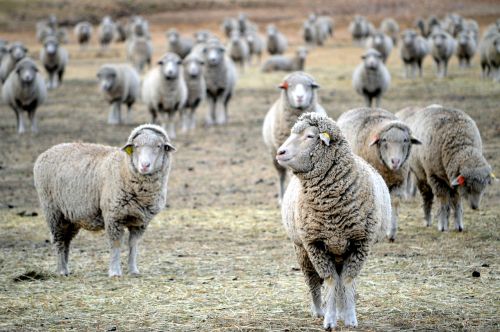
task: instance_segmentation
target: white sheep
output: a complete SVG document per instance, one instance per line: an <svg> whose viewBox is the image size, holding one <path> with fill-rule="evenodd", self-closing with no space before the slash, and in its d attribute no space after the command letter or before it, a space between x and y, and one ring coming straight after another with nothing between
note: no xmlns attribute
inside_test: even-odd
<svg viewBox="0 0 500 332"><path fill-rule="evenodd" d="M234 63L239 64L242 72L244 71L245 64L249 61L249 57L250 53L249 46L246 39L242 36L241 36L239 31L235 30L231 34L229 42L226 48L230 58L232 59Z"/></svg>
<svg viewBox="0 0 500 332"><path fill-rule="evenodd" d="M203 75L204 61L202 57L189 54L183 61L184 78L186 82L187 92L187 98L185 106L181 111L182 119L183 123L182 126L183 133L194 129L196 125L195 118L195 111L206 98L206 83Z"/></svg>
<svg viewBox="0 0 500 332"><path fill-rule="evenodd" d="M165 33L168 41L168 52L174 53L178 55L179 57L184 58L188 55L193 47L194 43L192 39L185 37L181 37L176 29L171 29Z"/></svg>
<svg viewBox="0 0 500 332"><path fill-rule="evenodd" d="M252 64L253 56L257 57L258 59L258 63L261 63L262 55L264 48L265 47L263 38L255 31L248 31L245 36L249 47L249 58L248 60L249 64Z"/></svg>
<svg viewBox="0 0 500 332"><path fill-rule="evenodd" d="M393 42L391 37L382 32L377 31L372 34L366 41L366 47L376 49L381 54L383 62L385 63L391 52L393 48Z"/></svg>
<svg viewBox="0 0 500 332"><path fill-rule="evenodd" d="M305 276L312 298L312 313L317 317L324 317L323 326L326 330L335 329L338 320L343 320L346 328L358 326L355 307L355 282L366 260L373 243L383 237L391 216L390 195L383 179L371 166L351 151L350 146L335 122L326 116L313 113L306 113L301 116L291 130L291 134L278 150L276 158L279 164L290 169L294 174L285 194L282 207L282 220L289 237L293 244L299 264ZM324 282L327 294L322 308L321 287Z"/></svg>
<svg viewBox="0 0 500 332"><path fill-rule="evenodd" d="M45 39L44 43L43 48L40 53L40 60L46 70L48 75L47 88L50 89L56 88L62 83L65 70L68 60L68 53L66 49L62 47L57 39L57 38L50 36Z"/></svg>
<svg viewBox="0 0 500 332"><path fill-rule="evenodd" d="M129 232L129 249L128 268L130 274L139 274L136 262L138 242L152 219L166 205L167 185L171 164L171 153L175 151L165 131L160 127L153 125L142 125L132 131L125 145L121 148L85 143L68 143L56 145L40 155L34 164L34 181L41 205L57 251L57 271L62 275L69 275L68 263L70 243L81 228L91 231L105 230L109 238L111 253L109 276L121 276L122 272L120 265L120 244L126 227Z"/></svg>
<svg viewBox="0 0 500 332"><path fill-rule="evenodd" d="M497 82L500 82L500 33L490 33L489 35L485 36L481 42L480 47L480 62L482 70L482 77L483 79L490 76Z"/></svg>
<svg viewBox="0 0 500 332"><path fill-rule="evenodd" d="M137 71L141 73L146 65L150 68L151 66L151 60L153 52L153 47L152 42L148 37L132 35L127 42L127 57L129 61L133 64Z"/></svg>
<svg viewBox="0 0 500 332"><path fill-rule="evenodd" d="M380 106L380 100L382 96L388 89L391 81L391 77L387 69L382 60L382 57L378 51L374 49L369 49L362 55L363 62L357 66L353 73L352 82L354 88L357 93L365 98L366 106L371 107L374 99L376 108Z"/></svg>
<svg viewBox="0 0 500 332"><path fill-rule="evenodd" d="M74 33L76 37L77 41L80 45L80 50L82 50L87 47L87 46L91 39L93 31L93 27L90 23L86 21L82 21L77 24L76 25L74 29Z"/></svg>
<svg viewBox="0 0 500 332"><path fill-rule="evenodd" d="M393 42L393 45L396 46L398 41L398 37L400 29L399 30L399 25L395 19L391 18L386 18L381 22L380 26L380 30L391 38Z"/></svg>
<svg viewBox="0 0 500 332"><path fill-rule="evenodd" d="M286 37L278 30L276 26L270 24L267 28L267 41L266 43L268 52L272 55L283 54L286 50L288 46L288 42Z"/></svg>
<svg viewBox="0 0 500 332"><path fill-rule="evenodd" d="M100 42L101 47L101 51L105 51L111 43L113 40L115 36L115 24L109 16L105 16L102 20L98 28L99 44Z"/></svg>
<svg viewBox="0 0 500 332"><path fill-rule="evenodd" d="M437 76L442 78L447 76L447 72L448 62L454 53L456 46L456 42L453 37L446 32L442 30L440 31L436 31L431 34L430 38L431 54L435 62L437 71Z"/></svg>
<svg viewBox="0 0 500 332"><path fill-rule="evenodd" d="M422 64L425 57L429 52L430 50L427 40L421 36L417 35L416 31L409 29L402 32L401 41L400 55L405 67L405 78L411 78L415 77L415 71L418 67L419 72L419 76L422 77Z"/></svg>
<svg viewBox="0 0 500 332"><path fill-rule="evenodd" d="M0 66L0 79L3 84L6 81L9 75L19 61L27 56L28 49L20 42L13 42L8 45L8 53L3 56Z"/></svg>
<svg viewBox="0 0 500 332"><path fill-rule="evenodd" d="M457 40L456 55L458 59L460 67L470 67L470 61L474 56L476 52L477 46L474 36L471 31L463 31L458 34Z"/></svg>
<svg viewBox="0 0 500 332"><path fill-rule="evenodd" d="M289 57L282 55L274 55L267 59L264 63L262 67L262 72L285 71L303 71L305 66L305 62L308 52L308 50L304 47L299 47L296 52L295 57Z"/></svg>

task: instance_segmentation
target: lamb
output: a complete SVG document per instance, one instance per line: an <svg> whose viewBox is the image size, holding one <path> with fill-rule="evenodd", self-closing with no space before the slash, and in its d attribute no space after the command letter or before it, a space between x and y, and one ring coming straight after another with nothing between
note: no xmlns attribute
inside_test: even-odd
<svg viewBox="0 0 500 332"><path fill-rule="evenodd" d="M457 59L458 57L460 67L470 67L470 60L474 57L476 50L476 42L473 34L469 31L463 31L458 34L457 46L456 51Z"/></svg>
<svg viewBox="0 0 500 332"><path fill-rule="evenodd" d="M399 28L399 24L392 18L386 18L381 22L380 27L380 31L389 36L392 40L394 46L396 46L398 41L398 37L400 29Z"/></svg>
<svg viewBox="0 0 500 332"><path fill-rule="evenodd" d="M187 98L187 89L181 65L183 60L175 53L168 52L158 61L158 65L149 71L144 78L142 86L142 100L147 106L152 116L152 122L155 123L159 115L161 125L165 128L167 124L165 117L168 117L168 131L169 135L172 139L176 138L174 117L178 111L184 108Z"/></svg>
<svg viewBox="0 0 500 332"><path fill-rule="evenodd" d="M411 78L415 77L415 69L419 69L419 76L422 77L422 63L425 57L429 52L429 46L427 40L422 37L417 35L416 31L410 29L403 31L401 38L402 39L402 43L400 51L400 55L405 67L405 78Z"/></svg>
<svg viewBox="0 0 500 332"><path fill-rule="evenodd" d="M139 97L140 79L138 72L134 68L127 64L106 64L101 66L97 74L99 81L100 90L103 96L111 106L108 117L108 124L122 124L121 109L121 105L122 103L126 104L128 109L127 116L127 122L130 122L131 118L131 110L133 105Z"/></svg>
<svg viewBox="0 0 500 332"><path fill-rule="evenodd" d="M363 62L357 66L353 73L352 83L354 88L357 93L365 98L366 104L367 107L371 107L374 99L376 107L380 107L380 100L382 96L387 90L389 87L391 79L389 72L383 62L382 57L378 51L374 49L368 49L362 57Z"/></svg>
<svg viewBox="0 0 500 332"><path fill-rule="evenodd" d="M481 199L488 184L491 184L493 178L491 167L483 156L481 136L475 122L463 111L437 105L432 105L423 109L409 108L399 111L396 115L409 126L415 136L420 138L422 145L415 148L410 157L409 162L411 170L415 176L418 188L422 198L426 225L431 226L431 212L434 196L438 199L440 205L437 213L438 227L439 232L448 230L448 221L451 207L454 211L455 229L460 232L464 229L461 199L467 199L471 208L475 210L479 208Z"/></svg>
<svg viewBox="0 0 500 332"><path fill-rule="evenodd" d="M105 16L102 20L98 28L99 42L101 46L102 51L106 50L109 45L113 41L115 32L115 25L111 18L109 16Z"/></svg>
<svg viewBox="0 0 500 332"><path fill-rule="evenodd" d="M275 55L271 57L263 64L262 69L263 72L282 71L303 71L305 66L305 62L308 52L305 47L298 48L294 57L292 58L281 55Z"/></svg>
<svg viewBox="0 0 500 332"><path fill-rule="evenodd" d="M210 107L209 113L206 119L207 126L215 123L220 125L226 123L228 119L228 105L234 92L237 76L235 66L232 60L226 55L224 46L215 40L210 40L203 50L205 66L204 75L206 83L207 97ZM221 108L223 106L223 112Z"/></svg>
<svg viewBox="0 0 500 332"><path fill-rule="evenodd" d="M394 241L396 236L398 215L400 200L406 198L407 180L410 170L408 160L413 145L422 144L419 140L413 137L410 128L400 120L392 113L382 109L359 108L347 111L338 118L337 124L349 143L354 153L362 158L377 170L384 180L390 192L392 216L391 223L387 233L389 241Z"/></svg>
<svg viewBox="0 0 500 332"><path fill-rule="evenodd" d="M231 59L240 66L241 70L244 71L245 64L248 62L249 56L249 47L247 42L245 38L241 37L239 32L235 30L231 34L229 43L227 47L228 53Z"/></svg>
<svg viewBox="0 0 500 332"><path fill-rule="evenodd" d="M254 56L258 58L258 62L260 65L262 58L262 54L264 47L264 42L261 36L255 31L250 31L246 33L245 37L248 44L249 50L249 58L248 60L249 64L252 64L253 55Z"/></svg>
<svg viewBox="0 0 500 332"><path fill-rule="evenodd" d="M136 261L138 252L138 243L152 218L160 212L166 202L168 178L171 166L172 154L176 150L165 131L159 126L147 124L135 128L122 148L86 143L65 143L54 146L41 154L37 159L34 166L34 180L40 203L52 236L52 241L55 245L57 256L57 272L66 277L69 273L68 264L70 243L80 229L92 231L105 230L109 239L111 255L109 270L109 277L117 277L122 275L120 264L120 244L126 227L129 232L129 246L128 269L129 273L135 275L139 274Z"/></svg>
<svg viewBox="0 0 500 332"><path fill-rule="evenodd" d="M17 131L19 135L25 132L23 111L27 112L31 123L31 132L34 133L38 132L36 117L36 109L45 102L47 95L47 91L44 80L40 74L34 61L29 58L22 58L16 65L3 85L2 92L3 101L9 105L16 114L17 124Z"/></svg>
<svg viewBox="0 0 500 332"><path fill-rule="evenodd" d="M493 78L496 82L500 82L500 33L492 33L484 38L481 42L480 47L480 60L482 71L482 75L483 79L487 77L491 74Z"/></svg>
<svg viewBox="0 0 500 332"><path fill-rule="evenodd" d="M82 21L77 24L74 29L74 33L76 37L77 41L80 45L80 49L82 50L83 49L87 46L91 39L93 30L92 26L89 22L85 21Z"/></svg>
<svg viewBox="0 0 500 332"><path fill-rule="evenodd" d="M317 317L324 317L323 326L326 330L333 330L337 325L337 320L343 320L346 328L358 326L355 307L355 282L366 260L373 243L381 238L391 217L390 195L382 177L367 163L352 152L347 141L334 121L323 115L307 113L302 115L292 129L291 134L279 149L276 158L279 164L290 169L294 175L285 194L282 207L282 220L288 235L294 246L298 262L303 272L312 297L312 314ZM324 282L327 292L324 308L322 308L321 287Z"/></svg>
<svg viewBox="0 0 500 332"><path fill-rule="evenodd" d="M8 53L2 59L0 67L0 79L3 84L6 81L9 75L16 65L20 60L26 57L28 50L21 42L12 42L8 47Z"/></svg>
<svg viewBox="0 0 500 332"><path fill-rule="evenodd" d="M280 32L278 30L275 25L268 25L267 30L267 48L268 52L272 55L283 54L286 50L288 46L288 42L286 37Z"/></svg>
<svg viewBox="0 0 500 332"><path fill-rule="evenodd" d="M151 66L151 61L153 50L153 46L151 40L146 37L133 35L127 42L127 56L137 70L138 72L142 73L146 64L147 64L149 69Z"/></svg>
<svg viewBox="0 0 500 332"><path fill-rule="evenodd" d="M382 57L382 61L385 63L391 52L393 48L393 43L392 38L382 32L376 32L367 39L366 47L376 49L380 53Z"/></svg>
<svg viewBox="0 0 500 332"><path fill-rule="evenodd" d="M186 57L190 52L193 46L193 41L189 38L185 38L180 36L176 29L170 29L166 34L168 41L168 51L176 54L182 59Z"/></svg>
<svg viewBox="0 0 500 332"><path fill-rule="evenodd" d="M358 15L356 15L351 23L350 22L349 28L353 41L359 44L363 43L365 39L371 35L373 31L373 26L369 23L365 17Z"/></svg>
<svg viewBox="0 0 500 332"><path fill-rule="evenodd" d="M67 50L60 45L58 39L52 36L50 36L45 39L43 48L40 54L40 60L47 72L48 76L47 88L50 89L56 88L62 83L65 70L68 60L68 54Z"/></svg>
<svg viewBox="0 0 500 332"><path fill-rule="evenodd" d="M432 33L430 38L431 54L435 62L437 70L437 76L442 78L447 76L447 72L448 62L452 55L454 54L456 46L456 41L449 34L444 31L436 31Z"/></svg>
<svg viewBox="0 0 500 332"><path fill-rule="evenodd" d="M187 92L187 98L185 106L182 110L183 124L182 131L186 132L195 128L195 112L198 107L206 98L206 83L203 74L203 70L204 62L202 57L189 54L183 61L183 65L184 77L186 82ZM189 108L189 114L187 109L187 108Z"/></svg>
<svg viewBox="0 0 500 332"><path fill-rule="evenodd" d="M308 112L314 112L319 114L326 115L325 111L319 103L317 92L319 86L313 77L304 72L295 72L286 76L280 86L281 91L280 96L271 107L268 111L264 120L262 133L264 142L270 153L279 177L279 193L278 202L281 204L285 191L286 169L278 164L275 159L276 153L279 147L287 138L293 125L301 114Z"/></svg>

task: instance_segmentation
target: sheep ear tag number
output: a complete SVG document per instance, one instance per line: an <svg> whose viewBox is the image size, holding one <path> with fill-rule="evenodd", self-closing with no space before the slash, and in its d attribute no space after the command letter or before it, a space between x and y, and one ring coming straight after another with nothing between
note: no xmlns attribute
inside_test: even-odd
<svg viewBox="0 0 500 332"><path fill-rule="evenodd" d="M128 145L123 149L128 155L132 155L133 151L133 147L131 145Z"/></svg>
<svg viewBox="0 0 500 332"><path fill-rule="evenodd" d="M319 136L322 142L327 146L331 145L330 144L331 137L330 136L327 132L322 132L324 133L320 133Z"/></svg>

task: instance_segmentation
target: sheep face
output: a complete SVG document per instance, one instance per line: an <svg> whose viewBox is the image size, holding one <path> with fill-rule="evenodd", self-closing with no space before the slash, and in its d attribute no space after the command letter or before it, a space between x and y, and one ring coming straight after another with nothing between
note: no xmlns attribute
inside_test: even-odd
<svg viewBox="0 0 500 332"><path fill-rule="evenodd" d="M193 78L193 79L198 77L201 75L204 62L202 60L194 58L189 58L191 59L185 59L183 62L185 77Z"/></svg>
<svg viewBox="0 0 500 332"><path fill-rule="evenodd" d="M167 33L167 37L170 44L175 44L179 42L180 37L178 32L176 31L170 31Z"/></svg>
<svg viewBox="0 0 500 332"><path fill-rule="evenodd" d="M315 89L320 88L312 79L308 80L300 79L300 77L295 77L292 75L285 79L285 80L280 86L286 95L289 104L294 108L300 110L306 109L310 106L313 101L314 97Z"/></svg>
<svg viewBox="0 0 500 332"><path fill-rule="evenodd" d="M308 50L306 48L302 47L298 49L296 53L298 57L299 58L304 60L305 59L306 59L308 52Z"/></svg>
<svg viewBox="0 0 500 332"><path fill-rule="evenodd" d="M58 49L59 45L56 39L51 38L47 38L44 44L44 47L48 55L52 56L56 54Z"/></svg>
<svg viewBox="0 0 500 332"><path fill-rule="evenodd" d="M105 67L100 69L97 75L99 82L100 89L105 92L107 92L111 91L116 84L117 77L117 73L115 69L109 67Z"/></svg>
<svg viewBox="0 0 500 332"><path fill-rule="evenodd" d="M220 64L223 60L224 56L225 48L220 45L212 45L205 48L204 48L203 52L206 58L206 61L209 66L216 66Z"/></svg>
<svg viewBox="0 0 500 332"><path fill-rule="evenodd" d="M143 175L150 175L162 170L170 164L170 152L174 152L176 149L167 141L152 130L143 130L130 142L124 147L122 149L130 158L133 169L136 172Z"/></svg>
<svg viewBox="0 0 500 332"><path fill-rule="evenodd" d="M362 59L364 63L365 68L369 70L377 70L381 65L382 61L382 57L380 53L377 51L373 49L369 49L362 57Z"/></svg>
<svg viewBox="0 0 500 332"><path fill-rule="evenodd" d="M402 37L403 44L408 47L412 45L416 37L417 36L415 32L413 31L408 30L403 32Z"/></svg>
<svg viewBox="0 0 500 332"><path fill-rule="evenodd" d="M437 49L439 49L443 48L446 44L447 36L443 33L434 33L432 37L433 43Z"/></svg>
<svg viewBox="0 0 500 332"><path fill-rule="evenodd" d="M35 80L38 70L34 62L30 60L26 59L17 64L16 69L15 69L18 76L21 82L28 85L32 83Z"/></svg>
<svg viewBox="0 0 500 332"><path fill-rule="evenodd" d="M479 208L482 197L487 186L491 184L493 180L493 176L490 166L484 166L479 168L462 170L459 175L451 181L451 186L457 189L460 195L468 201L470 207L475 210Z"/></svg>
<svg viewBox="0 0 500 332"><path fill-rule="evenodd" d="M373 45L377 47L379 47L383 45L384 39L384 35L380 33L378 33L374 35L373 40Z"/></svg>
<svg viewBox="0 0 500 332"><path fill-rule="evenodd" d="M458 39L458 44L461 46L466 46L469 42L471 38L468 32L464 31L460 33Z"/></svg>
<svg viewBox="0 0 500 332"><path fill-rule="evenodd" d="M387 168L396 171L400 169L409 156L412 144L422 144L418 139L412 137L408 131L401 128L393 127L388 130L382 132L374 138L370 145L376 147L380 158Z"/></svg>
<svg viewBox="0 0 500 332"><path fill-rule="evenodd" d="M9 52L15 61L18 61L26 56L28 50L27 49L25 46L19 43L15 43L10 47Z"/></svg>
<svg viewBox="0 0 500 332"><path fill-rule="evenodd" d="M270 37L275 36L277 33L277 28L273 25L271 25L267 27L267 35Z"/></svg>
<svg viewBox="0 0 500 332"><path fill-rule="evenodd" d="M313 152L320 141L320 134L318 128L313 126L309 126L298 132L293 131L287 140L280 147L277 152L276 159L281 166L290 168L294 172L305 173L310 171L313 167L312 156Z"/></svg>
<svg viewBox="0 0 500 332"><path fill-rule="evenodd" d="M209 37L209 33L206 31L199 31L195 33L194 36L197 43L203 43L207 41Z"/></svg>
<svg viewBox="0 0 500 332"><path fill-rule="evenodd" d="M180 69L182 62L181 58L177 55L173 53L169 53L166 55L161 59L160 59L158 63L161 67L161 71L164 76L166 80L174 80L178 78L179 77Z"/></svg>

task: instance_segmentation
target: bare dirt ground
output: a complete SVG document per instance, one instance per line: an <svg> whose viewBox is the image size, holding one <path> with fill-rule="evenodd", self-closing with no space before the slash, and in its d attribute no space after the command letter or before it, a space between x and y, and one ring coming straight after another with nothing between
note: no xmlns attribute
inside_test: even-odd
<svg viewBox="0 0 500 332"><path fill-rule="evenodd" d="M121 331L234 331L239 330L308 331L321 330L321 320L312 318L309 312L309 296L291 246L283 230L276 198L277 181L270 157L262 144L261 127L264 115L279 93L277 87L284 74L262 75L256 66L240 75L235 96L230 106L230 123L225 127L205 128L201 125L207 108L204 104L197 113L199 126L193 135L179 135L169 186L168 207L153 220L141 243L139 261L141 277L107 278L108 244L104 233L81 232L74 241L70 256L71 276L64 278L54 275L55 259L46 225L39 208L32 175L33 162L40 153L55 144L74 141L93 142L121 146L134 126L150 120L144 105L136 104L131 125L111 126L106 124L108 107L98 95L95 74L100 64L125 60L124 44L115 44L108 55L98 57L96 45L81 54L73 41L68 46L71 57L65 82L60 89L50 92L48 102L38 109L40 131L38 135L16 136L14 113L0 103L0 331L114 330ZM500 329L500 278L499 274L500 186L498 182L488 189L479 212L465 208L465 232L438 233L436 227L424 228L419 198L405 203L401 209L399 233L396 243L381 243L375 247L359 279L357 301L359 330L375 331L422 330L457 331L494 331ZM336 36L324 48L312 49L305 68L319 81L322 104L334 120L344 111L362 105L363 101L351 88L351 75L363 50L351 45L346 31L348 19L358 10L378 23L384 15L393 15L405 26L410 26L417 15L440 14L452 10L478 19L484 27L500 15L500 5L494 1L443 1L435 8L435 2L375 1L366 6L359 1L283 2L209 2L200 1L205 7L188 6L147 12L152 26L156 59L165 51L164 31L174 25L187 34L204 27L217 31L221 18L243 10L263 28L269 21L277 21L290 37L293 51L301 42L298 33L303 19L311 9L332 14L337 22ZM396 51L387 62L394 81L381 106L393 112L408 106L422 106L438 103L462 109L475 119L482 135L485 155L495 171L500 172L500 85L481 80L477 56L471 69L461 70L455 58L451 61L449 79L436 79L430 57L426 59L423 79L411 81L402 79L403 69ZM40 47L33 39L34 13L32 7L19 22L19 32L8 25L0 36L27 41L33 57L37 57ZM120 7L87 0L83 4L93 5L95 15L105 8L118 11ZM9 12L0 4L0 18L23 12L17 6ZM58 6L41 6L40 17ZM67 11L67 16L78 17L74 11Z"/></svg>

